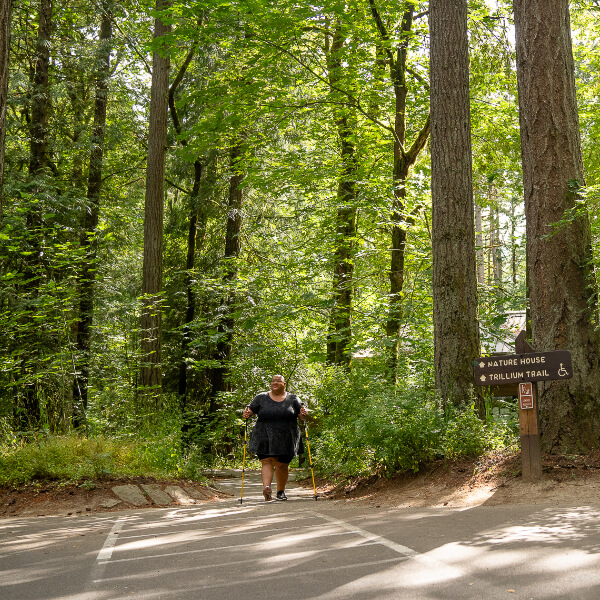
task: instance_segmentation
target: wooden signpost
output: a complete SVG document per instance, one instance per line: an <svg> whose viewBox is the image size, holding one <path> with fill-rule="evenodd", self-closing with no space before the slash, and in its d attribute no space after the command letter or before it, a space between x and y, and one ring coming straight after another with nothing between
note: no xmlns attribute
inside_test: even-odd
<svg viewBox="0 0 600 600"><path fill-rule="evenodd" d="M538 353L526 342L524 330L515 339L515 355L508 355L478 358L474 363L475 383L479 386L518 383L520 436L521 440L522 476L525 481L540 480L542 473L541 447L539 432L539 419L535 381L569 379L572 375L571 353L563 350L550 352Z"/></svg>

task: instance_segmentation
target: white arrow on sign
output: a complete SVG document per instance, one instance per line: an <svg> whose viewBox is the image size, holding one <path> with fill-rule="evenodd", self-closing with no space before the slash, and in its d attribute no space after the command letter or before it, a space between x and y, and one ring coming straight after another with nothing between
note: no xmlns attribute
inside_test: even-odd
<svg viewBox="0 0 600 600"><path fill-rule="evenodd" d="M480 381L485 382L486 380L485 374L484 376L483 373L480 377Z"/></svg>
<svg viewBox="0 0 600 600"><path fill-rule="evenodd" d="M480 368L485 368L486 365L484 364L486 363L480 362L479 365Z"/></svg>

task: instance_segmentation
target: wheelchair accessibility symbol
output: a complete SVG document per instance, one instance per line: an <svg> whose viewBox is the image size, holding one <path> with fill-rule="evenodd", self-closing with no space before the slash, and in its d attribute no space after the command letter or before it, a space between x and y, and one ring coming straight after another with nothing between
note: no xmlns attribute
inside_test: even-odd
<svg viewBox="0 0 600 600"><path fill-rule="evenodd" d="M569 372L563 367L563 363L560 363L560 367L558 370L558 375L561 377L565 377L569 376Z"/></svg>

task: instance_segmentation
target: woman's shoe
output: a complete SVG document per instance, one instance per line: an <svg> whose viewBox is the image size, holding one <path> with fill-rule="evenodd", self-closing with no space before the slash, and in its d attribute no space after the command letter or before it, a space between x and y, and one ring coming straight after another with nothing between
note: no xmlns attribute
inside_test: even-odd
<svg viewBox="0 0 600 600"><path fill-rule="evenodd" d="M265 501L271 501L272 497L272 491L270 486L265 486L263 489L263 495L265 499Z"/></svg>
<svg viewBox="0 0 600 600"><path fill-rule="evenodd" d="M282 490L277 492L276 497L277 500L287 500L287 495L286 497L285 491Z"/></svg>

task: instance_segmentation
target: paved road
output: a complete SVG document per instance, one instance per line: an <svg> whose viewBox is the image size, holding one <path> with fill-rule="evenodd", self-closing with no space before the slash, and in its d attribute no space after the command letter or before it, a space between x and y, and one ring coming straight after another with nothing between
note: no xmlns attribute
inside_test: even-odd
<svg viewBox="0 0 600 600"><path fill-rule="evenodd" d="M571 507L545 506L484 506L468 509L386 509L314 500L312 490L289 490L289 502L263 502L257 476L246 476L244 503L235 499L193 507L131 511L86 517L15 518L0 520L0 599L5 600L56 600L179 599L220 600L289 599L428 600L516 598L598 600L600 596L600 505ZM234 491L240 480L220 484Z"/></svg>

